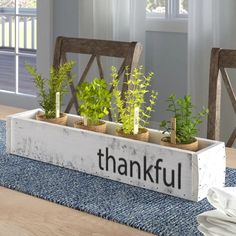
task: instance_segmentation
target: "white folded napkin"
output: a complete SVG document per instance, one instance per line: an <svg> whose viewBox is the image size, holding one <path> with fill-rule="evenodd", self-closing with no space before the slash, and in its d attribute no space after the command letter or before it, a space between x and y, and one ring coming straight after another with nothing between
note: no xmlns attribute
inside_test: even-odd
<svg viewBox="0 0 236 236"><path fill-rule="evenodd" d="M207 236L235 236L236 234L236 217L232 217L228 216L221 212L217 210L211 210L213 211L208 211L201 214L197 216L197 220L199 223L198 230Z"/></svg>
<svg viewBox="0 0 236 236"><path fill-rule="evenodd" d="M223 212L227 215L229 216L236 217L236 187L229 187L219 188L213 187L209 189L207 196L209 203L217 209Z"/></svg>

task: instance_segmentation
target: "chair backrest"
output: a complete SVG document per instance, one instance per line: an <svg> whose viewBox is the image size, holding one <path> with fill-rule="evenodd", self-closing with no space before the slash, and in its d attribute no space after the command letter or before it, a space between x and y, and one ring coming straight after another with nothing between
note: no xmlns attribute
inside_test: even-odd
<svg viewBox="0 0 236 236"><path fill-rule="evenodd" d="M97 64L100 78L104 78L104 71L101 60L101 57L121 58L123 61L118 71L118 79L121 79L123 76L122 97L127 88L126 82L128 77L124 76L125 69L127 66L130 73L134 68L138 66L138 62L141 54L142 49L142 45L137 42L124 42L104 40L77 38L60 37L57 38L55 46L53 65L56 69L61 63L65 63L67 59L67 53L87 54L91 55L85 68L82 74L79 79L78 85L84 81L92 65L95 60ZM70 87L72 96L65 110L65 112L69 113L74 105L75 109L78 114L78 104L76 96L76 86L72 83ZM109 113L109 118L111 121L111 113Z"/></svg>
<svg viewBox="0 0 236 236"><path fill-rule="evenodd" d="M220 108L221 100L221 81L223 80L225 86L231 102L235 113L236 113L236 97L229 77L227 73L226 68L236 68L236 50L223 49L217 48L213 48L211 54L210 68L209 83L209 96L208 105L209 109L207 129L207 138L215 140L219 140L220 128L220 112L221 106ZM228 140L226 144L227 147L232 147L233 144L236 138L236 128L234 126L233 131ZM219 77L219 71L222 74Z"/></svg>

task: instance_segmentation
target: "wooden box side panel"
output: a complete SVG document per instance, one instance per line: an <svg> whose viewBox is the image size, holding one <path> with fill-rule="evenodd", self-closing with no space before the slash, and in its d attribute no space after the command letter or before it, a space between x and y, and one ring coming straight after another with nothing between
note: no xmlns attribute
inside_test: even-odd
<svg viewBox="0 0 236 236"><path fill-rule="evenodd" d="M192 192L192 155L179 150L171 149L153 144L145 143L128 139L81 130L69 127L64 127L34 120L11 117L11 153L14 154L80 171L129 184L172 195L191 200L197 199Z"/></svg>
<svg viewBox="0 0 236 236"><path fill-rule="evenodd" d="M223 187L225 183L226 160L225 147L224 143L220 142L214 144L211 148L207 148L203 151L199 152L193 159L193 169L194 177L193 187L194 187L193 191L195 196L198 196L198 201L206 197L209 188L214 186L217 187Z"/></svg>
<svg viewBox="0 0 236 236"><path fill-rule="evenodd" d="M12 129L12 119L13 121L14 117L31 118L31 119L36 117L35 116L38 111L43 111L40 109L36 109L34 110L26 111L11 115L7 117L6 122L6 151L9 153L11 153L11 149Z"/></svg>

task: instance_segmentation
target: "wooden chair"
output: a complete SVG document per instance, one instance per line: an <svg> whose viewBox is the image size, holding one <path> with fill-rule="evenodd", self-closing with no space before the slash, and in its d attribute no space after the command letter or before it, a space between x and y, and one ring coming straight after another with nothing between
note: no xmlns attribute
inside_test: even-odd
<svg viewBox="0 0 236 236"><path fill-rule="evenodd" d="M228 68L236 68L236 50L229 50L217 48L213 48L211 54L210 68L209 83L209 98L208 103L209 111L207 129L207 138L215 140L219 140L220 128L220 114L221 92L221 76L224 83L235 113L236 113L236 97L229 77L225 69ZM236 138L236 128L234 126L233 131L228 140L226 144L227 147L232 147L233 144ZM222 74L219 77L219 71Z"/></svg>
<svg viewBox="0 0 236 236"><path fill-rule="evenodd" d="M62 63L65 63L67 59L67 53L87 54L91 55L85 68L81 76L77 85L85 81L87 75L95 59L97 64L100 78L104 78L104 72L103 67L101 61L101 57L121 58L123 61L118 71L118 79L120 79L124 73L126 65L130 73L138 64L142 49L142 45L137 42L124 42L103 40L76 38L61 37L61 36L57 38L55 46L53 66L56 68ZM69 113L74 105L75 109L78 115L78 104L76 96L76 86L72 83L70 87L72 97L71 97L67 106L65 112ZM126 76L123 76L122 95L128 89L125 83L127 80ZM109 120L111 120L111 114L109 114Z"/></svg>

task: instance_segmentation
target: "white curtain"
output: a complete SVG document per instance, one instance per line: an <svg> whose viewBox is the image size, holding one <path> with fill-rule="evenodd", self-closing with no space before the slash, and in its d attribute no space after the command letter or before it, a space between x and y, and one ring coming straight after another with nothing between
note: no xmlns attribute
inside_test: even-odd
<svg viewBox="0 0 236 236"><path fill-rule="evenodd" d="M140 41L144 46L145 42L145 12L146 0L79 0L79 36L92 38L113 40L126 41ZM144 64L144 61L141 63Z"/></svg>
<svg viewBox="0 0 236 236"><path fill-rule="evenodd" d="M145 42L145 14L146 0L83 0L79 0L79 32L81 37L86 36L103 39L125 40L128 41L136 40L138 41Z"/></svg>
<svg viewBox="0 0 236 236"><path fill-rule="evenodd" d="M192 95L193 102L199 110L203 106L207 106L208 102L208 92L209 70L211 48L214 47L229 48L236 49L236 28L235 24L236 20L236 0L189 0L189 7L188 50L188 93ZM224 109L226 109L226 116L222 118L222 127L226 132L223 133L227 136L231 129L235 124L236 121L234 113L229 108L230 104L227 97L223 95L222 108L224 114ZM201 128L200 136L206 136L206 121ZM222 133L222 137L224 140L224 136Z"/></svg>

